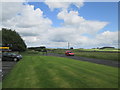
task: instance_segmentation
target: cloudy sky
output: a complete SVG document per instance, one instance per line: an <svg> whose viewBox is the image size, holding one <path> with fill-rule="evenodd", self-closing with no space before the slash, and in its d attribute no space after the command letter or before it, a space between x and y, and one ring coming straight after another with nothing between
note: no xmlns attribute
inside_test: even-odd
<svg viewBox="0 0 120 90"><path fill-rule="evenodd" d="M118 43L118 3L116 2L84 2L81 0L81 2L45 2L47 1L41 2L6 2L2 3L2 23L1 27L11 28L12 29L17 31L21 36L26 43L28 47L44 45L49 48L67 48L67 43L69 42L70 43L70 47L79 48L90 48L106 46L112 46L117 47Z"/></svg>

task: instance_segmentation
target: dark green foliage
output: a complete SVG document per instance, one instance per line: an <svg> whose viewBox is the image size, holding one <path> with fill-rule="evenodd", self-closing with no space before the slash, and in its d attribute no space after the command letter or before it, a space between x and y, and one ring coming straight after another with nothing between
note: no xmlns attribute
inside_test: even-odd
<svg viewBox="0 0 120 90"><path fill-rule="evenodd" d="M10 48L11 49L13 50L11 51L25 51L26 49L26 45L21 37L15 30L13 31L10 29L2 28L2 45L5 46L9 46ZM1 32L1 31L0 30L0 32Z"/></svg>
<svg viewBox="0 0 120 90"><path fill-rule="evenodd" d="M41 51L41 48L39 47L30 47L27 49L37 51Z"/></svg>
<svg viewBox="0 0 120 90"><path fill-rule="evenodd" d="M70 47L70 49L73 49L73 47Z"/></svg>
<svg viewBox="0 0 120 90"><path fill-rule="evenodd" d="M42 46L38 47L30 47L27 49L32 50L43 52L45 51L46 53L47 50L45 46Z"/></svg>

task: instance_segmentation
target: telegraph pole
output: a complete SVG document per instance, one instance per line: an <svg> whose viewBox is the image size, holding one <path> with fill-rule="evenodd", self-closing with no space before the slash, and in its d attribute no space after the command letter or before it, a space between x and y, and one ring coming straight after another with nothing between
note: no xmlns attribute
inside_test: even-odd
<svg viewBox="0 0 120 90"><path fill-rule="evenodd" d="M68 50L69 48L69 41L68 43Z"/></svg>

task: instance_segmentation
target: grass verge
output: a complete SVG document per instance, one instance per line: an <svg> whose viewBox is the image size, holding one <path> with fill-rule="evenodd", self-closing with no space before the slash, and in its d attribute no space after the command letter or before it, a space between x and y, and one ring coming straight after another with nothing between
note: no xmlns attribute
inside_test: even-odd
<svg viewBox="0 0 120 90"><path fill-rule="evenodd" d="M118 68L116 68L108 66L96 64L87 62L79 61L72 59L64 58L60 57L46 56L24 56L23 60L22 60L16 64L16 65L13 69L7 76L3 81L2 86L3 84L3 88L117 88L118 86Z"/></svg>

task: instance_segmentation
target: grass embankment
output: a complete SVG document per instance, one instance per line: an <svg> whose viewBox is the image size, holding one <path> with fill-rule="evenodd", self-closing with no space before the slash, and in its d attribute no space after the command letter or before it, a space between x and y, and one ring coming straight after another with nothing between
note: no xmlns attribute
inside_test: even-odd
<svg viewBox="0 0 120 90"><path fill-rule="evenodd" d="M118 86L118 68L111 67L103 65L100 65L92 63L74 60L72 59L58 57L48 56L24 56L23 60L22 60L19 62L17 64L13 69L7 76L3 81L3 88L117 88Z"/></svg>
<svg viewBox="0 0 120 90"><path fill-rule="evenodd" d="M119 57L120 53L114 52L113 53L107 52L99 52L91 51L88 49L82 51L78 49L72 49L74 50L69 50L75 53L75 56L78 56L92 58L101 59L110 60L119 61L118 55ZM56 49L56 51L55 49L53 53L64 54L66 50L64 49ZM83 53L83 51L84 51L84 52ZM91 52L88 52L89 51Z"/></svg>
<svg viewBox="0 0 120 90"><path fill-rule="evenodd" d="M111 53L97 52L75 52L75 53L77 56L86 57L92 58L101 59L109 60L118 61L118 53Z"/></svg>

